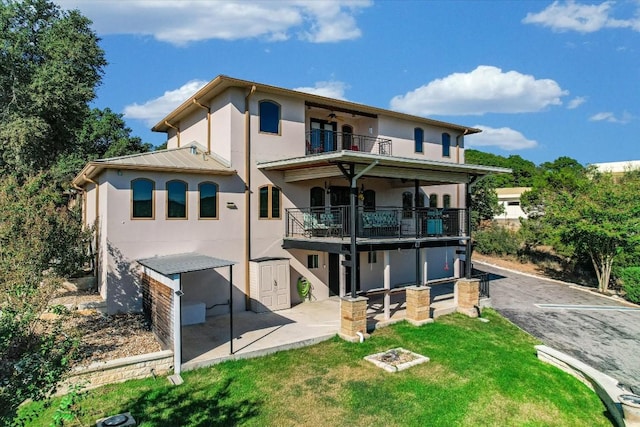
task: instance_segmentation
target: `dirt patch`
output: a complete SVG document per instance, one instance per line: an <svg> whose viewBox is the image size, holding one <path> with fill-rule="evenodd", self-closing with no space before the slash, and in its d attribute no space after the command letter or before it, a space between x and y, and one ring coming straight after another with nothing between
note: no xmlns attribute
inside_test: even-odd
<svg viewBox="0 0 640 427"><path fill-rule="evenodd" d="M74 366L86 366L95 362L102 362L160 351L161 347L155 338L143 314L129 314L107 315L101 313L100 308L105 304L99 294L89 291L77 291L60 288L50 303L50 310L41 317L45 321L52 321L59 318L65 311L63 327L66 333L71 336L77 337L80 341L77 358L74 362Z"/></svg>

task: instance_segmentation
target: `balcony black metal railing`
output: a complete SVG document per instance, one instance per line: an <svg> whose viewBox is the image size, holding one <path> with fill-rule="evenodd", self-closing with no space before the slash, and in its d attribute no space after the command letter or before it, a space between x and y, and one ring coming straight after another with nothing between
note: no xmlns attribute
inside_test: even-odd
<svg viewBox="0 0 640 427"><path fill-rule="evenodd" d="M338 206L322 208L298 208L286 209L286 237L302 237L313 238L334 237L345 238L350 237L354 229L358 238L373 238L377 239L390 238L458 237L466 236L466 209L448 209L420 208L404 209L400 207L377 207L373 209L358 207L357 220L357 227L351 227L350 206Z"/></svg>
<svg viewBox="0 0 640 427"><path fill-rule="evenodd" d="M392 155L392 147L391 140L387 139L363 135L331 131L332 130L314 129L306 133L306 155L315 154L345 150L358 151L386 155Z"/></svg>
<svg viewBox="0 0 640 427"><path fill-rule="evenodd" d="M479 294L480 298L490 298L490 278L489 273L479 271L474 269L472 274L472 278L476 278L479 279Z"/></svg>

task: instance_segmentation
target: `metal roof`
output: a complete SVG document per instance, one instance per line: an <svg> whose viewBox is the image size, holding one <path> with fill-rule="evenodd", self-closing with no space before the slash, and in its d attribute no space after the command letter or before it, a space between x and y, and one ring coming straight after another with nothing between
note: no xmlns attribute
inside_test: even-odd
<svg viewBox="0 0 640 427"><path fill-rule="evenodd" d="M149 258L137 260L138 263L165 276L175 275L174 274L191 272L230 266L236 264L236 262L230 261L196 253L183 253Z"/></svg>
<svg viewBox="0 0 640 427"><path fill-rule="evenodd" d="M104 159L89 162L72 182L76 185L83 185L90 179L98 175L105 169L129 169L138 170L184 172L230 175L237 173L221 160L206 152L204 147L194 142L178 148Z"/></svg>
<svg viewBox="0 0 640 427"><path fill-rule="evenodd" d="M267 170L278 170L282 171L313 167L318 167L335 164L341 162L361 164L369 164L377 160L380 166L384 166L405 168L443 172L455 172L481 176L483 175L499 173L512 173L511 169L498 167L428 160L400 157L345 150L294 158L258 163L258 169Z"/></svg>
<svg viewBox="0 0 640 427"><path fill-rule="evenodd" d="M366 114L381 115L414 121L470 134L479 133L480 129L455 124L371 106L317 95L260 83L243 80L223 75L219 75L187 99L179 106L156 124L151 130L157 132L168 132L173 123L175 124L188 115L201 108L198 104L207 103L226 90L232 87L242 88L248 90L254 87L261 92L297 98L312 104L319 104L324 108L328 108L332 110L351 111Z"/></svg>

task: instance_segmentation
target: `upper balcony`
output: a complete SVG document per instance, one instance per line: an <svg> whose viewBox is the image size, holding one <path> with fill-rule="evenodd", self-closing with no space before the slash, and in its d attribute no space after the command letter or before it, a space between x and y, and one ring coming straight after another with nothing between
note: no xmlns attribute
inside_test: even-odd
<svg viewBox="0 0 640 427"><path fill-rule="evenodd" d="M306 142L305 155L316 154L346 150L385 155L392 155L392 143L391 139L387 139L369 136L323 129L313 129L310 131L306 132Z"/></svg>
<svg viewBox="0 0 640 427"><path fill-rule="evenodd" d="M321 238L349 238L354 232L358 239L414 239L437 238L465 238L468 234L466 227L467 210L463 209L455 209L384 207L368 208L358 207L355 228L351 224L350 206L334 206L332 207L306 208L292 208L286 210L286 224L285 237L314 239Z"/></svg>

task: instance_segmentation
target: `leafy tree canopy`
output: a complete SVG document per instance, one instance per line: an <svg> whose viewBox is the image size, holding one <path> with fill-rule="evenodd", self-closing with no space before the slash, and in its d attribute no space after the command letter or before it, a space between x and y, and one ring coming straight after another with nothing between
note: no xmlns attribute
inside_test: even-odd
<svg viewBox="0 0 640 427"><path fill-rule="evenodd" d="M55 163L59 155L71 151L75 133L87 116L87 103L95 98L95 88L100 82L103 68L106 64L103 51L98 44L98 38L90 28L90 21L77 11L64 11L48 0L26 0L22 1L2 0L0 4L0 169L5 173L14 171L24 174L47 168Z"/></svg>

